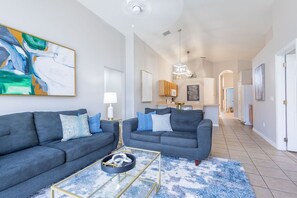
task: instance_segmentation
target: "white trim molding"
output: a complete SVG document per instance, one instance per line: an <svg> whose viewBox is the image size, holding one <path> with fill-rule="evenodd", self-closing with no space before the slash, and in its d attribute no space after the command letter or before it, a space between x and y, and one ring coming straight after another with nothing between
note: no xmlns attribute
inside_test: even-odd
<svg viewBox="0 0 297 198"><path fill-rule="evenodd" d="M274 142L265 136L260 132L254 128L252 129L254 133L255 132L257 134L270 144L277 149L278 149L275 142Z"/></svg>

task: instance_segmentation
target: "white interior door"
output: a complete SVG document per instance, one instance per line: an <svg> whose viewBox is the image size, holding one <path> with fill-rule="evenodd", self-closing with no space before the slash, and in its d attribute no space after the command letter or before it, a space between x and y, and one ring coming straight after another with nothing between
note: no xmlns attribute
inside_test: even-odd
<svg viewBox="0 0 297 198"><path fill-rule="evenodd" d="M287 137L288 139L287 148L289 151L293 151L297 152L297 65L296 54L288 54L286 57L286 61L287 65L286 70L286 76L287 96Z"/></svg>

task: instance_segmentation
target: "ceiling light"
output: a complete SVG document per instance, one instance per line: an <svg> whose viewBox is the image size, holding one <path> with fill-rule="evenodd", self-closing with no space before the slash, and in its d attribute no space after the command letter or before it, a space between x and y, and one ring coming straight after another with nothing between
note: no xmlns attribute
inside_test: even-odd
<svg viewBox="0 0 297 198"><path fill-rule="evenodd" d="M145 0L127 0L127 8L130 13L134 15L139 15L144 11L145 7Z"/></svg>
<svg viewBox="0 0 297 198"><path fill-rule="evenodd" d="M178 30L179 34L179 61L178 63L173 65L173 71L172 73L177 76L180 77L182 75L184 75L188 77L192 76L192 72L189 70L187 65L182 63L181 60L181 33L182 29Z"/></svg>
<svg viewBox="0 0 297 198"><path fill-rule="evenodd" d="M133 13L134 14L140 14L142 12L142 8L138 5L135 5L135 7L134 5L132 9Z"/></svg>

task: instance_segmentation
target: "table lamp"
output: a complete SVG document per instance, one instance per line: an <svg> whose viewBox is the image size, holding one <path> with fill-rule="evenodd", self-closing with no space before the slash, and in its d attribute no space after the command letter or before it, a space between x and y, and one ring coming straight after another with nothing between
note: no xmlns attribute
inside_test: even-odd
<svg viewBox="0 0 297 198"><path fill-rule="evenodd" d="M117 103L117 96L116 92L105 92L104 95L104 103L106 104L110 104L108 108L108 110L107 114L108 120L113 120L113 108L112 104Z"/></svg>

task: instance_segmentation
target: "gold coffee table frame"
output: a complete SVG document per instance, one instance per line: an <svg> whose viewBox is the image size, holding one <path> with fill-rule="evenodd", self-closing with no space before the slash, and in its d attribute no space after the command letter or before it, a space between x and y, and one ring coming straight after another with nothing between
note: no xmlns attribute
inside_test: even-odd
<svg viewBox="0 0 297 198"><path fill-rule="evenodd" d="M59 186L65 182L82 173L89 170L92 166L99 166L98 171L106 172L101 170L101 159L97 161L83 169L77 172L57 183L51 186L51 198L54 198L55 192L59 192L68 196L76 198L85 198L85 197L89 198L99 194L101 189L105 187L116 178L117 178L119 184L126 179L130 180L126 185L125 183L123 189L118 192L114 197L120 197L133 185L136 180L144 181L152 184L152 186L147 189L147 193L144 197L149 197L155 189L155 194L159 191L161 184L161 154L160 152L143 149L128 147L124 146L113 152L113 154L123 152L132 154L136 152L146 152L153 155L152 159L141 169L137 171L134 175L130 174L130 171L123 173L118 174L114 174L105 182L101 184L91 192L89 194L82 196L76 194L60 187ZM141 176L158 158L158 170L157 174L156 181L144 178L141 178ZM136 166L133 168L136 168L138 162L136 156ZM91 182L93 181L88 181Z"/></svg>

